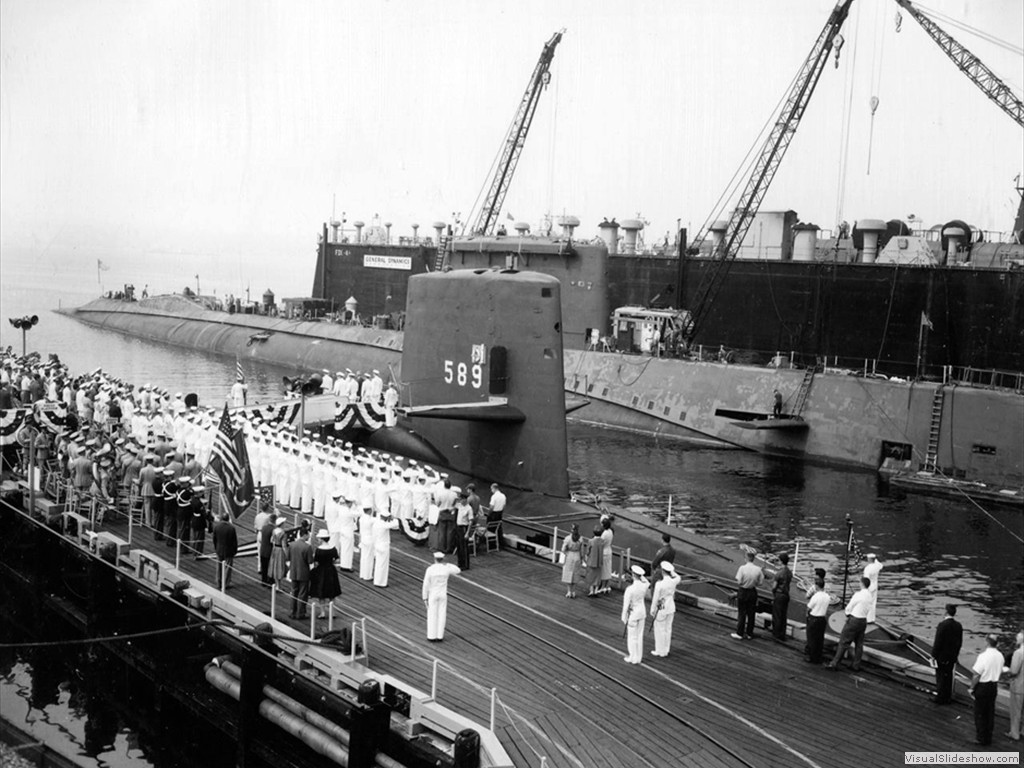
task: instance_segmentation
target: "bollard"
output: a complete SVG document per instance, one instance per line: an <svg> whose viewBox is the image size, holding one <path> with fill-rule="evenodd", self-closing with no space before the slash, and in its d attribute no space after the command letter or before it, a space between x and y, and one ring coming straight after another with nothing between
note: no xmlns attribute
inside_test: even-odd
<svg viewBox="0 0 1024 768"><path fill-rule="evenodd" d="M389 734L390 718L390 708L381 699L380 685L375 679L367 679L360 685L357 694L357 702L351 711L349 754L349 768L373 768L377 752L385 746Z"/></svg>
<svg viewBox="0 0 1024 768"><path fill-rule="evenodd" d="M480 737L478 732L472 729L465 729L456 734L453 745L453 768L480 768Z"/></svg>

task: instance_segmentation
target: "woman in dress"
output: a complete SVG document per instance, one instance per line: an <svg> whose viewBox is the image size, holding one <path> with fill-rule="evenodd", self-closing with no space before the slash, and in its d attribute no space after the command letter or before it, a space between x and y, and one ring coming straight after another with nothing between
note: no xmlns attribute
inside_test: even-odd
<svg viewBox="0 0 1024 768"><path fill-rule="evenodd" d="M585 559L586 559L586 575L583 587L587 589L587 596L592 597L598 595L597 584L600 580L602 557L602 545L601 538L602 528L598 526L593 531L593 536L587 543Z"/></svg>
<svg viewBox="0 0 1024 768"><path fill-rule="evenodd" d="M611 518L607 516L602 516L601 521L602 531L600 535L600 539L602 546L601 573L601 579L598 593L610 593L610 582L612 571L612 553L613 531L611 525Z"/></svg>
<svg viewBox="0 0 1024 768"><path fill-rule="evenodd" d="M310 581L310 596L315 606L317 617L321 618L327 615L327 607L335 598L341 594L341 588L337 572L334 565L339 556L336 547L332 546L330 539L332 534L324 528L318 531L317 536L319 544L314 553L314 561Z"/></svg>
<svg viewBox="0 0 1024 768"><path fill-rule="evenodd" d="M573 523L571 533L564 538L562 550L564 556L561 582L567 585L566 598L576 598L575 584L581 561L581 554L582 542L578 525Z"/></svg>
<svg viewBox="0 0 1024 768"><path fill-rule="evenodd" d="M288 563L286 534L282 526L285 518L277 518L276 524L271 533L270 539L271 549L267 571L268 578L281 591L284 587L283 583L288 573Z"/></svg>

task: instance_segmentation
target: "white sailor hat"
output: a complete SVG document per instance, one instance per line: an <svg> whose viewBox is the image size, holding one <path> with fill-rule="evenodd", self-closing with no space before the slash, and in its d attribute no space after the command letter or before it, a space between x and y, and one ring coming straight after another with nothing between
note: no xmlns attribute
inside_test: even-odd
<svg viewBox="0 0 1024 768"><path fill-rule="evenodd" d="M675 569L673 563L666 560L661 562L661 566L662 570L668 573L674 573Z"/></svg>
<svg viewBox="0 0 1024 768"><path fill-rule="evenodd" d="M379 375L380 371L377 369L373 369L373 373Z"/></svg>
<svg viewBox="0 0 1024 768"><path fill-rule="evenodd" d="M645 574L644 569L638 565L634 565L630 568L632 573L637 576L644 576Z"/></svg>
<svg viewBox="0 0 1024 768"><path fill-rule="evenodd" d="M343 500L346 498L344 492L341 490L337 490L331 494L332 498L336 500Z"/></svg>
<svg viewBox="0 0 1024 768"><path fill-rule="evenodd" d="M316 534L317 538L326 540L331 538L331 533L325 528L318 530Z"/></svg>
<svg viewBox="0 0 1024 768"><path fill-rule="evenodd" d="M162 470L162 474L172 476L174 475L174 472L173 468L166 468Z"/></svg>
<svg viewBox="0 0 1024 768"><path fill-rule="evenodd" d="M867 559L872 560L876 559L876 555L874 553L870 553L866 555Z"/></svg>
<svg viewBox="0 0 1024 768"><path fill-rule="evenodd" d="M177 482L182 483L191 483L191 477L187 475L184 475L177 478Z"/></svg>
<svg viewBox="0 0 1024 768"><path fill-rule="evenodd" d="M442 560L445 556L443 552L437 551L436 550L433 554L434 559L437 560Z"/></svg>
<svg viewBox="0 0 1024 768"><path fill-rule="evenodd" d="M287 519L283 516L277 516L274 522L275 525L282 525L287 522Z"/></svg>
<svg viewBox="0 0 1024 768"><path fill-rule="evenodd" d="M199 484L191 486L194 493L202 493L206 491L206 486Z"/></svg>

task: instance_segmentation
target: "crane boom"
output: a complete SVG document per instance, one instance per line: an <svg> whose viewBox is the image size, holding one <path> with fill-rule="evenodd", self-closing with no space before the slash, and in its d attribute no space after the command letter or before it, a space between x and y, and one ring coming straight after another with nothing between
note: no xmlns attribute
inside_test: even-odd
<svg viewBox="0 0 1024 768"><path fill-rule="evenodd" d="M692 341L700 329L710 310L737 253L796 131L840 30L848 15L852 0L841 0L833 9L792 86L776 121L762 148L737 204L730 217L723 242L712 256L711 263L698 284L690 310L687 338Z"/></svg>
<svg viewBox="0 0 1024 768"><path fill-rule="evenodd" d="M500 212L539 101L540 94L550 79L549 69L557 46L564 33L564 29L555 33L545 45L539 58L506 137L504 146L486 197L472 232L487 235L492 234Z"/></svg>
<svg viewBox="0 0 1024 768"><path fill-rule="evenodd" d="M986 96L994 102L1020 126L1024 128L1024 104L998 76L994 73L972 53L946 32L908 0L896 0L897 3L911 15L947 56Z"/></svg>

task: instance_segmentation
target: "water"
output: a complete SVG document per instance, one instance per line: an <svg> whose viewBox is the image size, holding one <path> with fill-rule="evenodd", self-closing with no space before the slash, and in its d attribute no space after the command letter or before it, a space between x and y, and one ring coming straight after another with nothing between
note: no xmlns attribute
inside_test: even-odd
<svg viewBox="0 0 1024 768"><path fill-rule="evenodd" d="M590 427L571 426L569 451L574 490L598 494L613 504L664 518L670 494L673 500L673 521L719 540L746 543L771 552L793 551L800 542L799 570L805 576L814 565L829 568L833 583L841 582L847 514L851 516L863 552L875 552L883 563L878 615L928 639L947 602L956 602L965 628L964 659L981 647L984 633L995 632L1011 637L1024 623L1024 547L1011 534L1024 537L1024 514L1017 510L993 508L985 512L960 501L888 493L872 473L846 471L770 459L741 451L659 440ZM28 333L28 349L57 354L76 372L98 367L137 384L151 382L175 391L198 393L201 403L220 405L236 373L234 360L134 339L82 325L47 310L84 303L98 294L95 264L69 258L70 268L51 251L43 257L3 253L0 259L3 280L0 295L3 318L38 313L41 322ZM83 754L81 714L69 705L73 683L64 681L68 701L56 701L39 711L22 692L31 689L32 665L21 661L4 665L0 688L5 718L14 701L18 719L31 719L40 739L66 741ZM108 744L90 746L96 763L139 768L150 764L127 730L114 730ZM246 368L251 401L279 397L281 376L295 371L267 366ZM149 285L180 289L189 280L146 266ZM2 322L0 344L21 347L21 332ZM179 272L190 276L194 265L188 263ZM134 277L138 289L144 280Z"/></svg>

